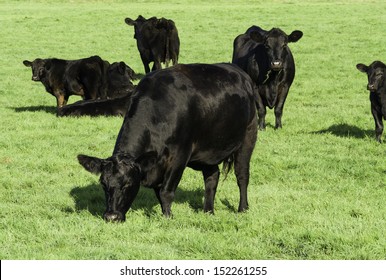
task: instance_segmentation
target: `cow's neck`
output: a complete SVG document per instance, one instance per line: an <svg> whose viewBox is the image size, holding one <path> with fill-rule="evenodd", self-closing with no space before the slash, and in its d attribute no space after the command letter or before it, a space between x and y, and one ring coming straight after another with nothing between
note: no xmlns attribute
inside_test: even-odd
<svg viewBox="0 0 386 280"><path fill-rule="evenodd" d="M267 83L271 80L276 78L283 70L282 68L280 71L274 71L270 69L266 72L265 78L262 83L263 85Z"/></svg>

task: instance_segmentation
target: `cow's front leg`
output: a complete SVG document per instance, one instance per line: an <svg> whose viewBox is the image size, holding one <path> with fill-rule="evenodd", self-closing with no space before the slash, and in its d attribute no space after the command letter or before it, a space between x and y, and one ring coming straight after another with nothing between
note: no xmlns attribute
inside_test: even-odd
<svg viewBox="0 0 386 280"><path fill-rule="evenodd" d="M266 126L265 118L266 114L266 107L262 104L257 106L258 120L258 129L261 130L265 130Z"/></svg>
<svg viewBox="0 0 386 280"><path fill-rule="evenodd" d="M146 56L141 55L141 59L143 63L145 71L146 74L150 72L150 70L149 63L151 63L147 60Z"/></svg>
<svg viewBox="0 0 386 280"><path fill-rule="evenodd" d="M285 85L282 85L278 87L278 99L277 104L276 104L274 109L275 117L275 129L283 128L282 127L282 117L284 105L288 94L289 88L289 87Z"/></svg>
<svg viewBox="0 0 386 280"><path fill-rule="evenodd" d="M382 118L382 114L379 109L378 111L375 106L371 106L373 107L371 109L375 124L375 130L376 138L379 143L382 143L382 139L381 138L383 131L384 127Z"/></svg>
<svg viewBox="0 0 386 280"><path fill-rule="evenodd" d="M205 183L205 189L204 206L204 210L205 212L214 213L214 200L218 183L219 179L219 173L220 175L219 169L217 165L213 166L204 167L203 171L202 171Z"/></svg>
<svg viewBox="0 0 386 280"><path fill-rule="evenodd" d="M258 116L258 129L261 130L265 130L266 126L265 118L266 114L266 107L263 102L261 97L260 94L257 94L257 90L255 87L256 101L256 105Z"/></svg>
<svg viewBox="0 0 386 280"><path fill-rule="evenodd" d="M275 129L283 128L282 127L282 123L281 118L282 120L282 115L283 107L281 106L276 106L274 110L275 116Z"/></svg>
<svg viewBox="0 0 386 280"><path fill-rule="evenodd" d="M65 95L63 92L59 91L55 91L54 94L57 100L57 107L59 108L65 105L66 105L68 98L66 100Z"/></svg>
<svg viewBox="0 0 386 280"><path fill-rule="evenodd" d="M171 217L171 205L174 199L175 191L163 190L164 189L160 190L160 198L162 211L164 216L167 217Z"/></svg>
<svg viewBox="0 0 386 280"><path fill-rule="evenodd" d="M159 194L159 199L161 203L161 205L162 211L165 217L171 217L171 205L174 200L175 192L176 189L181 179L185 166L186 165L184 165L166 172L165 180L162 188L160 189Z"/></svg>

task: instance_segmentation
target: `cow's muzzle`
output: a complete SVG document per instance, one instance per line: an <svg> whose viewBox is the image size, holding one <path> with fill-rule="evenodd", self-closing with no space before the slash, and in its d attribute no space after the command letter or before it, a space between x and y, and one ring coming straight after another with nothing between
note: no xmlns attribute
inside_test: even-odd
<svg viewBox="0 0 386 280"><path fill-rule="evenodd" d="M33 76L32 79L34 81L40 81L40 78L37 76Z"/></svg>
<svg viewBox="0 0 386 280"><path fill-rule="evenodd" d="M279 71L283 69L283 65L282 61L278 60L275 60L271 62L271 69L274 71Z"/></svg>
<svg viewBox="0 0 386 280"><path fill-rule="evenodd" d="M376 90L376 86L373 84L368 84L367 87L368 90L372 92L375 92Z"/></svg>
<svg viewBox="0 0 386 280"><path fill-rule="evenodd" d="M112 212L108 213L105 213L104 216L104 220L107 222L123 222L125 221L125 217L122 213L118 212Z"/></svg>

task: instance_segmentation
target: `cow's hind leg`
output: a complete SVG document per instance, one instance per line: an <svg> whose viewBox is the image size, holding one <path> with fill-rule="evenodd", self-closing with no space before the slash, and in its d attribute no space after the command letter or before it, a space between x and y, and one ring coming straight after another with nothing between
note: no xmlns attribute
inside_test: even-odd
<svg viewBox="0 0 386 280"><path fill-rule="evenodd" d="M219 179L219 173L220 175L219 169L217 165L213 165L215 166L209 166L205 167L202 171L205 183L205 187L204 206L204 210L205 212L214 213L214 200L216 192Z"/></svg>
<svg viewBox="0 0 386 280"><path fill-rule="evenodd" d="M152 69L152 71L156 71L157 70L162 69L161 60L159 59L155 59L154 62Z"/></svg>
<svg viewBox="0 0 386 280"><path fill-rule="evenodd" d="M235 158L234 167L238 185L240 193L240 198L238 210L240 213L248 209L248 204L247 189L249 182L250 161L254 148L257 138L257 134L256 115L254 119L249 125L247 129L247 132L242 145L240 149L235 153Z"/></svg>

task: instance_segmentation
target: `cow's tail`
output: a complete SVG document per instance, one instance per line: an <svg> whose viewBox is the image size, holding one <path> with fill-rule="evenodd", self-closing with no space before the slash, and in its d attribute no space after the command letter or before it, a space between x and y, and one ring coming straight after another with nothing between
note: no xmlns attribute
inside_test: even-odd
<svg viewBox="0 0 386 280"><path fill-rule="evenodd" d="M224 181L227 177L228 173L232 170L234 163L234 154L232 154L224 160L223 163L222 171L224 175Z"/></svg>
<svg viewBox="0 0 386 280"><path fill-rule="evenodd" d="M166 41L166 45L165 62L167 68L171 59L170 54L170 38L171 38L174 27L174 22L170 20L166 20L166 34L167 32Z"/></svg>
<svg viewBox="0 0 386 280"><path fill-rule="evenodd" d="M168 29L167 33L166 42L166 48L165 59L165 63L166 67L169 67L170 57L170 49L169 51L170 43L170 34Z"/></svg>

